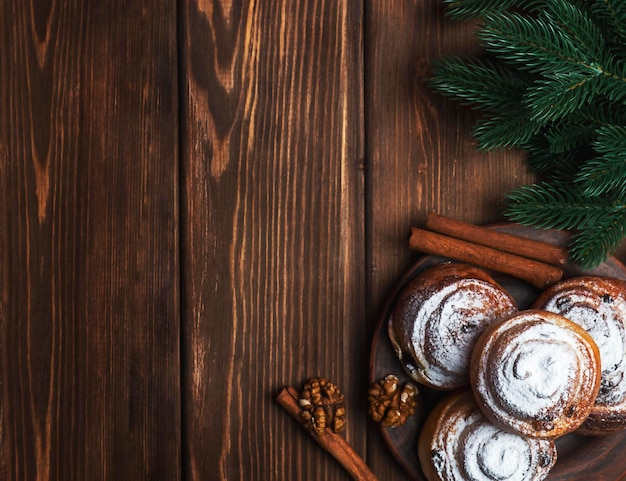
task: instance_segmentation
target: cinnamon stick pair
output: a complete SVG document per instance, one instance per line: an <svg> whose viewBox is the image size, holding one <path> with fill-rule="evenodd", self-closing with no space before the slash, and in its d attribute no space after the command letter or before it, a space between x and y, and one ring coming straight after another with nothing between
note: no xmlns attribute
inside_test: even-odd
<svg viewBox="0 0 626 481"><path fill-rule="evenodd" d="M431 230L412 228L409 243L409 248L428 254L446 257L459 261L470 263L519 278L538 288L542 289L559 281L563 275L563 269L552 264L565 264L567 257L567 250L562 247L524 238L455 220L432 213L428 217L426 227Z"/></svg>

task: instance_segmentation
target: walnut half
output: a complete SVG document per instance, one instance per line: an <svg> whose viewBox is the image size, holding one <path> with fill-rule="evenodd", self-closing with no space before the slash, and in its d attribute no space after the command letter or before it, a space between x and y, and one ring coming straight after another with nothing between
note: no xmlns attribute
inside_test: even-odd
<svg viewBox="0 0 626 481"><path fill-rule="evenodd" d="M408 418L415 414L418 401L418 391L417 387L410 383L401 384L398 378L394 375L390 374L372 384L368 392L369 409L369 413L373 420L380 423L385 427L398 427L405 423Z"/></svg>

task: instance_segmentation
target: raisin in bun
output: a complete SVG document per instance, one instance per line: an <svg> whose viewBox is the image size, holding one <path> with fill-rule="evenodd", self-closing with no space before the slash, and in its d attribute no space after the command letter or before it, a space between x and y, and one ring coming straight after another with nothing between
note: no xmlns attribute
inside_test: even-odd
<svg viewBox="0 0 626 481"><path fill-rule="evenodd" d="M517 311L514 299L483 270L469 265L452 263L445 263L424 271L405 287L399 296L389 321L389 335L397 355L408 374L417 382L436 389L449 390L469 385L469 363L475 342L481 332L494 321Z"/></svg>
<svg viewBox="0 0 626 481"><path fill-rule="evenodd" d="M534 307L561 314L584 328L591 336L599 347L602 368L600 391L589 416L580 429L582 433L597 435L607 434L626 428L626 283L622 280L592 276L584 276L563 281L551 287L542 293L535 303Z"/></svg>
<svg viewBox="0 0 626 481"><path fill-rule="evenodd" d="M529 437L554 439L577 429L590 413L600 387L600 355L598 347L589 334L577 324L558 314L539 310L526 310L518 313L487 328L477 342L472 358L470 375L472 387L478 403L485 414L493 423L503 428Z"/></svg>
<svg viewBox="0 0 626 481"><path fill-rule="evenodd" d="M538 481L544 479L556 462L557 454L555 443L551 440L529 438L502 430L487 419L480 410L472 394L469 389L451 393L438 403L428 417L420 434L418 444L418 455L423 473L428 481L458 481L462 480L483 481L503 481L507 480L524 481Z"/></svg>

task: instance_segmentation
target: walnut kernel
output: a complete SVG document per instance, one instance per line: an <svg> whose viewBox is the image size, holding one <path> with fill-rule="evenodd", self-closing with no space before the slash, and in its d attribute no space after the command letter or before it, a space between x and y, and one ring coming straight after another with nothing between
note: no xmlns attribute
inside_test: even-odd
<svg viewBox="0 0 626 481"><path fill-rule="evenodd" d="M312 378L305 383L300 395L299 404L302 409L301 416L307 429L318 434L322 434L327 427L336 433L343 431L347 423L346 411L344 403L344 396L334 384L323 378Z"/></svg>
<svg viewBox="0 0 626 481"><path fill-rule="evenodd" d="M386 427L398 427L405 423L410 416L414 415L416 410L418 399L417 400L418 391L417 387L410 383L401 384L398 378L391 374L373 383L368 392L369 409L369 413L373 420Z"/></svg>

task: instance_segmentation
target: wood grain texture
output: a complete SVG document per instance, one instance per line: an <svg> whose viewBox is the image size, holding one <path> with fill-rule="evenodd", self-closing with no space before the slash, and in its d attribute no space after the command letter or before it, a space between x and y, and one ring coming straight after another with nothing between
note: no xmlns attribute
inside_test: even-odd
<svg viewBox="0 0 626 481"><path fill-rule="evenodd" d="M346 437L362 456L365 451L365 388L367 381L367 347L370 341L364 328L364 284L361 6L351 1L225 2L186 0L181 16L182 38L183 171L182 218L183 334L184 464L186 480L277 480L346 479L346 472L295 424L272 399L284 385L300 386L308 377L325 376L338 384L346 396L349 421Z"/></svg>
<svg viewBox="0 0 626 481"><path fill-rule="evenodd" d="M486 155L478 153L470 134L476 116L450 101L445 101L433 93L424 82L430 74L432 61L444 53L465 54L478 53L478 47L473 36L473 24L444 19L439 0L399 0L387 2L366 1L365 26L365 132L367 159L367 196L366 227L368 242L368 312L374 320L394 284L419 255L409 251L407 242L411 226L422 227L430 210L479 225L502 220L499 204L503 196L509 189L532 181L522 158L514 152L503 152ZM406 479L406 475L390 455L374 428L368 439L368 460L379 477L389 481Z"/></svg>
<svg viewBox="0 0 626 481"><path fill-rule="evenodd" d="M366 413L369 358L376 321L391 289L418 256L407 247L410 226L422 227L430 210L478 224L502 220L499 204L505 191L533 180L516 152L479 155L469 134L475 115L431 93L424 83L433 59L444 53L475 52L471 24L445 21L438 0L237 2L212 0L145 1L7 0L0 2L0 431L0 480L18 480L347 480L349 475L273 401L285 384L299 386L312 375L335 380L345 394L348 413L347 440L383 481L408 479ZM626 261L626 243L618 256Z"/></svg>
<svg viewBox="0 0 626 481"><path fill-rule="evenodd" d="M2 480L180 480L179 329L177 199L177 135L176 28L175 6L172 2L111 1L14 1L0 3L0 109L2 300L1 316L2 436Z"/></svg>

